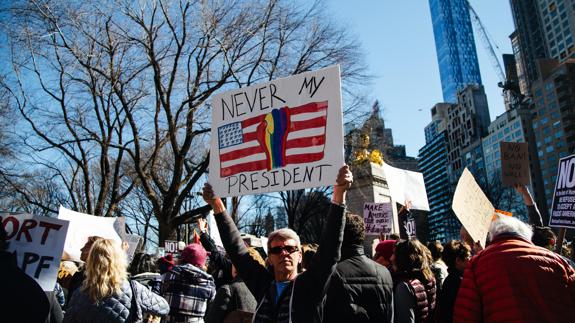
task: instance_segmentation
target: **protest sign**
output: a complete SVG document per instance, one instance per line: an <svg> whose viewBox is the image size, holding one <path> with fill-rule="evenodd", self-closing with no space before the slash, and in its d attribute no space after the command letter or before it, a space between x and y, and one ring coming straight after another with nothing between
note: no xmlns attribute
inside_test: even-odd
<svg viewBox="0 0 575 323"><path fill-rule="evenodd" d="M64 244L69 227L68 221L47 217L43 217L22 213L18 214L6 213L0 213L0 222L6 231L9 244L8 251L16 255L17 266L23 270L26 274L35 279L44 291L53 291L57 280Z"/></svg>
<svg viewBox="0 0 575 323"><path fill-rule="evenodd" d="M178 241L174 240L165 240L164 245L164 251L167 253L178 253Z"/></svg>
<svg viewBox="0 0 575 323"><path fill-rule="evenodd" d="M508 142L500 142L501 165L502 183L507 186L524 185L529 185L530 183L529 161L528 150L528 143Z"/></svg>
<svg viewBox="0 0 575 323"><path fill-rule="evenodd" d="M365 233L368 234L381 234L379 233L387 234L391 233L392 229L392 214L391 203L364 203L363 214L365 225Z"/></svg>
<svg viewBox="0 0 575 323"><path fill-rule="evenodd" d="M391 197L398 203L403 204L407 201L411 201L412 204L411 209L430 211L423 177L422 173L410 171L390 166L384 162L383 167L385 175L389 188Z"/></svg>
<svg viewBox="0 0 575 323"><path fill-rule="evenodd" d="M340 167L344 164L342 118L339 65L315 71L305 73L215 95L212 104L212 124L209 180L216 194L223 197L307 188L332 185Z"/></svg>
<svg viewBox="0 0 575 323"><path fill-rule="evenodd" d="M557 177L553 199L552 208L552 212L550 218L549 226L569 228L575 228L575 154L567 157L560 159L558 168Z"/></svg>
<svg viewBox="0 0 575 323"><path fill-rule="evenodd" d="M112 217L103 217L95 216L73 211L60 206L58 218L69 221L69 228L64 248L64 258L67 260L80 261L81 248L84 246L90 236L98 236L103 238L112 239L120 243L122 243L121 237L114 228L115 223L118 218Z"/></svg>
<svg viewBox="0 0 575 323"><path fill-rule="evenodd" d="M479 241L484 248L487 234L495 209L476 182L472 174L465 168L458 182L453 199L452 208L457 217L468 232L475 242Z"/></svg>
<svg viewBox="0 0 575 323"><path fill-rule="evenodd" d="M210 211L207 217L208 226L209 232L210 237L211 237L217 247L218 246L223 247L223 243L221 239L213 211Z"/></svg>
<svg viewBox="0 0 575 323"><path fill-rule="evenodd" d="M139 245L143 240L143 237L135 234L127 234L125 235L125 239L124 241L128 243L128 248L126 252L128 257L128 263L131 263L133 259L137 249Z"/></svg>

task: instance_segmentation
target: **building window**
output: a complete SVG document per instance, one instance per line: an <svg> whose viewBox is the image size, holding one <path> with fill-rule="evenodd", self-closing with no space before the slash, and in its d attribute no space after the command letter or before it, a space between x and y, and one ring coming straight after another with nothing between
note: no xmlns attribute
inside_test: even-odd
<svg viewBox="0 0 575 323"><path fill-rule="evenodd" d="M553 146L547 146L545 150L546 150L547 153L553 152L554 150Z"/></svg>

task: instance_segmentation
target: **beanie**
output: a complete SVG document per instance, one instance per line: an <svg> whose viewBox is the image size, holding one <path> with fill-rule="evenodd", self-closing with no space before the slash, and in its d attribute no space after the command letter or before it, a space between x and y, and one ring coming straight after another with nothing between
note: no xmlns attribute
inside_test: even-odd
<svg viewBox="0 0 575 323"><path fill-rule="evenodd" d="M172 270L172 269L174 265L173 255L170 253L165 256L160 258L159 258L157 262L161 272L166 272Z"/></svg>
<svg viewBox="0 0 575 323"><path fill-rule="evenodd" d="M180 258L183 262L191 264L197 267L203 267L205 264L207 256L207 252L201 244L193 243L185 247L181 254Z"/></svg>
<svg viewBox="0 0 575 323"><path fill-rule="evenodd" d="M388 262L390 259L393 254L395 248L395 244L398 242L395 240L386 240L379 242L375 249L376 254L381 256L385 258Z"/></svg>

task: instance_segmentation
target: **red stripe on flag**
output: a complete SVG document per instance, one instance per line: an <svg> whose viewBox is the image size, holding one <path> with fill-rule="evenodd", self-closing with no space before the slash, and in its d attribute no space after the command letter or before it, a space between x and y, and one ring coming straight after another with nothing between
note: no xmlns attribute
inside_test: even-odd
<svg viewBox="0 0 575 323"><path fill-rule="evenodd" d="M293 155L287 156L287 163L290 164L296 164L314 162L323 159L324 154L323 151L322 152L316 153L310 153Z"/></svg>
<svg viewBox="0 0 575 323"><path fill-rule="evenodd" d="M295 148L308 147L313 146L317 146L325 144L325 135L319 135L321 136L316 136L300 138L288 140L286 145L286 149Z"/></svg>
<svg viewBox="0 0 575 323"><path fill-rule="evenodd" d="M327 109L327 101L322 101L324 102L315 102L306 104L298 107L290 108L290 114L292 115L304 113L309 113L323 111Z"/></svg>
<svg viewBox="0 0 575 323"><path fill-rule="evenodd" d="M220 157L220 162L224 162L241 158L245 157L259 153L263 153L263 149L259 146L253 146L255 147L250 147L236 150L221 154Z"/></svg>
<svg viewBox="0 0 575 323"><path fill-rule="evenodd" d="M258 136L258 132L257 131L253 131L255 132L245 133L243 135L243 139L244 143L246 143L252 141L257 140Z"/></svg>
<svg viewBox="0 0 575 323"><path fill-rule="evenodd" d="M321 116L323 117L319 117L312 119L301 121L296 121L292 122L290 128L290 132L313 128L324 127L326 126L326 116Z"/></svg>
<svg viewBox="0 0 575 323"><path fill-rule="evenodd" d="M254 117L241 121L242 125L242 128L245 128L255 124L259 123L265 119L266 114L262 114L255 117Z"/></svg>
<svg viewBox="0 0 575 323"><path fill-rule="evenodd" d="M260 160L258 161L254 161L252 162L239 164L227 167L221 169L221 177L225 177L237 174L237 173L244 172L254 171L266 169L266 161L264 160Z"/></svg>

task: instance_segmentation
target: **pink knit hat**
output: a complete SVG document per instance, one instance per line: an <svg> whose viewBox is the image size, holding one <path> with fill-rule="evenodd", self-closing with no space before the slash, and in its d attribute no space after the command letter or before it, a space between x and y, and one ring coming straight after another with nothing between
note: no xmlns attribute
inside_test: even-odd
<svg viewBox="0 0 575 323"><path fill-rule="evenodd" d="M390 259L393 254L395 248L395 244L398 242L395 240L386 240L379 242L375 249L375 253L378 255L382 256L388 261L390 261ZM374 257L375 259L375 254Z"/></svg>
<svg viewBox="0 0 575 323"><path fill-rule="evenodd" d="M184 248L182 252L180 257L183 262L191 264L197 267L203 267L205 264L207 256L207 252L201 244L193 243Z"/></svg>

